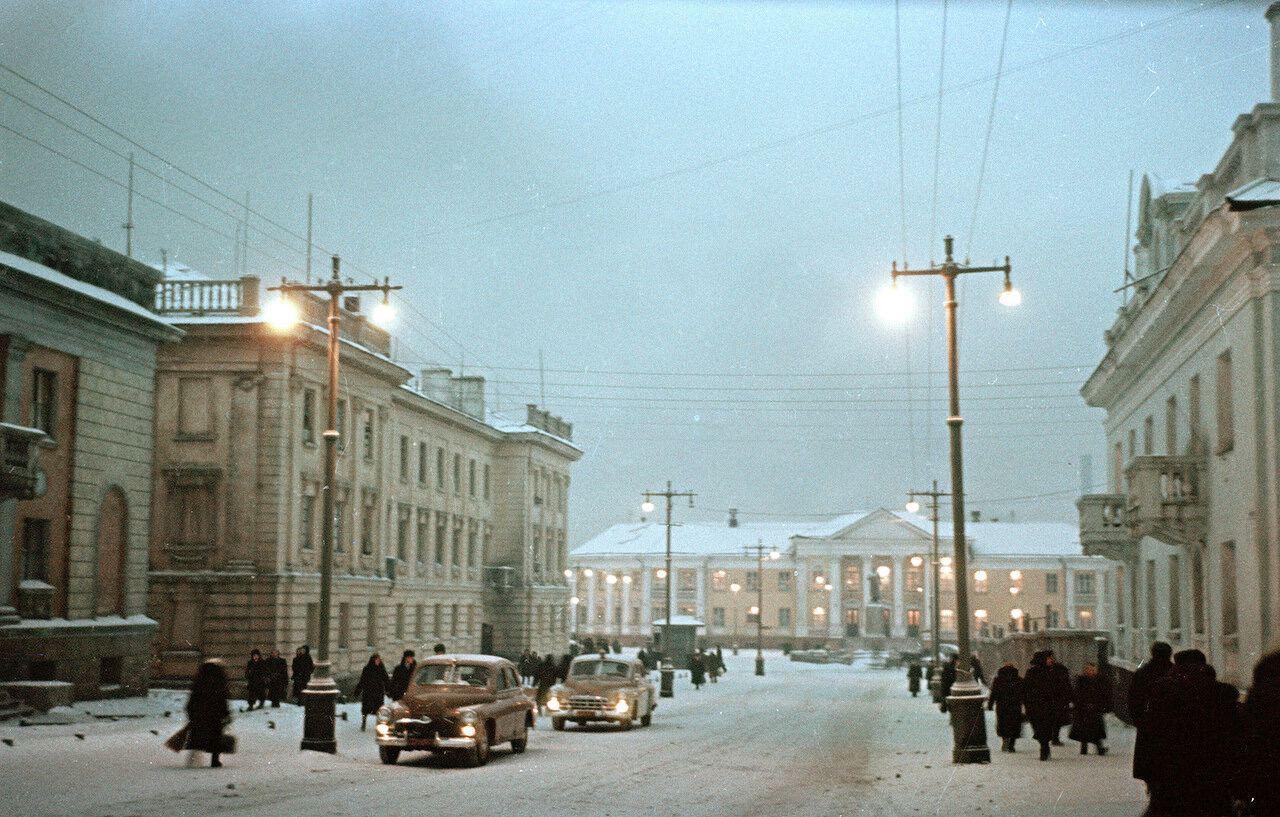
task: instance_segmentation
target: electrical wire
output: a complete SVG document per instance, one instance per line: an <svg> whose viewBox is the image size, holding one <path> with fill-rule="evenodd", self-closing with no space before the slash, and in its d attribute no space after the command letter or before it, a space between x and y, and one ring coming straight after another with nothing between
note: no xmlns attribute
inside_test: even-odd
<svg viewBox="0 0 1280 817"><path fill-rule="evenodd" d="M941 141L945 83L945 73L948 12L948 1L943 0L940 45L940 50L935 128L932 197L929 227L928 249L931 259L936 242L940 173Z"/></svg>
<svg viewBox="0 0 1280 817"><path fill-rule="evenodd" d="M1003 74L1013 0L1007 0L1006 9L991 99L982 151L979 166L972 215L967 235L966 260L971 254L982 193L1000 86L1000 79Z"/></svg>

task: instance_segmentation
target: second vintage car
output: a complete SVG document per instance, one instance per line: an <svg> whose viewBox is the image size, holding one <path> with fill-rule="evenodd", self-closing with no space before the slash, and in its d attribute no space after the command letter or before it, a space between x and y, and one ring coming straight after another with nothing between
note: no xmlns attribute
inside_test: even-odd
<svg viewBox="0 0 1280 817"><path fill-rule="evenodd" d="M514 663L491 655L434 655L422 661L404 695L399 700L378 710L375 731L381 761L386 764L394 764L402 751L452 752L467 765L480 766L488 761L492 747L508 741L514 753L525 752L529 732L535 721L535 705L522 686Z"/></svg>
<svg viewBox="0 0 1280 817"><path fill-rule="evenodd" d="M642 663L634 659L610 658L600 655L585 655L576 657L571 663L565 683L554 688L547 702L553 728L562 731L569 720L581 725L594 721L616 722L624 729L629 729L637 719L641 726L649 726L657 703L656 691Z"/></svg>

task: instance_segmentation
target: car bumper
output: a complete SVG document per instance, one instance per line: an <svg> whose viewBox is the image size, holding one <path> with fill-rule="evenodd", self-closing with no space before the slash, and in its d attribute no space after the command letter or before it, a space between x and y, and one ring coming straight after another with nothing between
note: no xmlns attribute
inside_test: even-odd
<svg viewBox="0 0 1280 817"><path fill-rule="evenodd" d="M413 750L422 750L426 751L445 750L470 749L476 746L475 738L465 737L417 737L394 735L376 736L377 746Z"/></svg>
<svg viewBox="0 0 1280 817"><path fill-rule="evenodd" d="M582 721L615 721L620 722L633 719L632 712L620 714L612 711L592 710L577 710L568 709L550 713L554 717L562 717L569 720Z"/></svg>

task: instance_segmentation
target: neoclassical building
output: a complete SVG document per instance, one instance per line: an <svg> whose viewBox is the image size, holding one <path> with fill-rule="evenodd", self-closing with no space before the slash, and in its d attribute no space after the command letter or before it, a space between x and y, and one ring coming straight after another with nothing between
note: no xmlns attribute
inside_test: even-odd
<svg viewBox="0 0 1280 817"><path fill-rule="evenodd" d="M1253 665L1280 637L1280 563L1280 346L1280 63L1280 3L1266 11L1272 28L1271 99L1235 119L1231 143L1213 167L1192 184L1164 186L1151 176L1142 181L1134 248L1135 278L1127 283L1127 299L1104 336L1108 350L1081 391L1089 404L1107 410L1104 425L1110 457L1108 492L1079 499L1081 537L1087 551L1115 559L1118 605L1113 623L1119 654L1139 661L1153 639L1203 649L1225 679L1246 684Z"/></svg>
<svg viewBox="0 0 1280 817"><path fill-rule="evenodd" d="M707 641L724 644L754 642L757 615L763 615L764 637L769 645L885 641L903 645L928 641L933 593L931 522L917 515L881 509L813 522L714 525L684 524L672 528L674 614L696 618ZM997 636L1015 630L1055 627L1106 628L1113 611L1107 593L1113 564L1105 558L1084 555L1075 526L1059 523L974 522L969 526L970 594L973 633ZM666 599L665 530L662 524L645 522L614 525L574 549L569 558L577 634L646 644L653 632L652 621L664 619ZM939 602L942 639L953 639L956 631L951 537L939 536ZM754 549L761 543L766 549L763 574Z"/></svg>
<svg viewBox="0 0 1280 817"><path fill-rule="evenodd" d="M568 638L566 563L569 468L580 456L569 424L531 405L517 418L486 411L484 379L436 369L413 374L390 359L391 336L368 321L353 298L342 314L341 378L331 652L337 675L356 673L373 650L389 656L442 641L450 650L517 654L523 649L564 651ZM237 669L252 646L284 652L317 641L323 445L327 385L325 303L308 298L302 323L283 334L269 326L260 310L261 284L254 276L219 282L185 274L162 283L156 308L187 333L182 340L161 347L156 385L155 525L151 534L149 610L158 623L156 675L168 679L187 679L202 657L223 656Z"/></svg>

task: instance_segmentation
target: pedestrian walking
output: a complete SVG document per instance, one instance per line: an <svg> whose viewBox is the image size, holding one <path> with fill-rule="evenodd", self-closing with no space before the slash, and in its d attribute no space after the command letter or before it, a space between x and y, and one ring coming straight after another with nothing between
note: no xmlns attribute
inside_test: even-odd
<svg viewBox="0 0 1280 817"><path fill-rule="evenodd" d="M1046 650L1034 654L1022 683L1023 699L1026 718L1031 723L1033 739L1040 745L1040 761L1050 760L1050 746L1060 726L1060 709L1058 685L1050 665L1051 652Z"/></svg>
<svg viewBox="0 0 1280 817"><path fill-rule="evenodd" d="M188 731L185 747L189 750L188 765L195 765L198 752L207 752L211 756L210 767L222 767L220 755L234 750L234 745L222 731L230 720L229 687L226 671L220 660L212 659L201 664L193 681L186 709L188 720Z"/></svg>
<svg viewBox="0 0 1280 817"><path fill-rule="evenodd" d="M718 667L719 671L722 675L727 673L727 667L724 661L723 651L720 645L716 645L715 652Z"/></svg>
<svg viewBox="0 0 1280 817"><path fill-rule="evenodd" d="M1168 675L1172 668L1172 647L1167 643L1158 641L1151 644L1150 659L1137 669L1132 678L1128 694L1128 709L1130 720L1136 728L1136 734L1133 752L1133 777L1146 783L1149 798L1153 796L1151 739L1152 727L1147 718L1148 705L1157 684Z"/></svg>
<svg viewBox="0 0 1280 817"><path fill-rule="evenodd" d="M614 654L622 654L622 647L619 641L616 638L612 643L612 650Z"/></svg>
<svg viewBox="0 0 1280 817"><path fill-rule="evenodd" d="M639 649L636 659L640 661L647 671L651 670L649 654L643 647Z"/></svg>
<svg viewBox="0 0 1280 817"><path fill-rule="evenodd" d="M401 661L392 672L388 689L389 697L394 701L403 697L413 679L416 668L416 654L414 650L404 650Z"/></svg>
<svg viewBox="0 0 1280 817"><path fill-rule="evenodd" d="M267 694L267 666L259 649L253 648L245 668L246 698L249 710L265 707Z"/></svg>
<svg viewBox="0 0 1280 817"><path fill-rule="evenodd" d="M568 654L563 654L557 668L557 680L562 683L567 680L570 666L572 661L572 656Z"/></svg>
<svg viewBox="0 0 1280 817"><path fill-rule="evenodd" d="M593 639L591 636L587 636L583 642L583 653L588 654L596 652L596 647Z"/></svg>
<svg viewBox="0 0 1280 817"><path fill-rule="evenodd" d="M1010 662L1000 668L992 682L988 699L988 709L996 712L996 734L1002 740L1001 750L1013 754L1016 750L1016 741L1022 736L1024 719L1023 710L1023 683L1016 666Z"/></svg>
<svg viewBox="0 0 1280 817"><path fill-rule="evenodd" d="M943 665L940 674L940 708L943 713L948 711L947 697L948 699L957 677L957 671L958 655L951 655Z"/></svg>
<svg viewBox="0 0 1280 817"><path fill-rule="evenodd" d="M690 664L691 682L697 691L706 681L706 663L702 651L698 648L691 657Z"/></svg>
<svg viewBox="0 0 1280 817"><path fill-rule="evenodd" d="M551 694L551 690L556 684L558 672L558 665L552 654L548 653L539 665L536 675L537 688L536 699L539 714L543 713Z"/></svg>
<svg viewBox="0 0 1280 817"><path fill-rule="evenodd" d="M1048 649L1046 662L1053 682L1054 698L1058 714L1058 722L1053 734L1052 745L1057 746L1063 746L1060 736L1061 729L1070 726L1072 722L1071 708L1074 692L1070 672L1066 666L1059 663L1053 651Z"/></svg>
<svg viewBox="0 0 1280 817"><path fill-rule="evenodd" d="M923 669L918 661L912 660L908 667L907 675L909 691L913 698L918 696L921 686L921 682L923 674Z"/></svg>
<svg viewBox="0 0 1280 817"><path fill-rule="evenodd" d="M365 730L366 720L369 715L375 715L384 703L390 684L390 678L378 653L373 653L362 671L359 681L353 691L353 695L361 700L361 731Z"/></svg>
<svg viewBox="0 0 1280 817"><path fill-rule="evenodd" d="M303 645L297 649L292 662L292 691L293 697L298 704L302 704L302 694L314 671L314 662L310 655L309 646Z"/></svg>
<svg viewBox="0 0 1280 817"><path fill-rule="evenodd" d="M526 649L521 652L517 662L517 668L523 684L527 686L530 686L531 668L530 664L531 658L530 651Z"/></svg>
<svg viewBox="0 0 1280 817"><path fill-rule="evenodd" d="M981 685L985 685L985 675L983 667L977 654L975 653L970 656L970 670L973 681Z"/></svg>
<svg viewBox="0 0 1280 817"><path fill-rule="evenodd" d="M1240 798L1251 806L1254 817L1275 817L1280 814L1280 650L1264 656L1254 668L1252 684L1242 710L1242 724L1244 736L1242 771L1238 787Z"/></svg>
<svg viewBox="0 0 1280 817"><path fill-rule="evenodd" d="M433 647L433 654L437 655L441 655L446 654L446 646L442 643L436 643Z"/></svg>
<svg viewBox="0 0 1280 817"><path fill-rule="evenodd" d="M1071 712L1072 720L1069 738L1080 743L1080 753L1087 756L1090 743L1094 745L1099 756L1106 754L1107 750L1103 742L1106 737L1105 714L1110 707L1110 688L1105 678L1100 676L1096 664L1086 663L1081 674L1076 678Z"/></svg>
<svg viewBox="0 0 1280 817"><path fill-rule="evenodd" d="M272 649L270 656L266 661L267 684L269 697L273 708L279 708L281 701L286 697L289 686L289 668L288 664L277 649Z"/></svg>
<svg viewBox="0 0 1280 817"><path fill-rule="evenodd" d="M712 683L717 683L718 677L722 671L717 653L713 651L709 651L705 653L705 660L707 671L707 675Z"/></svg>

